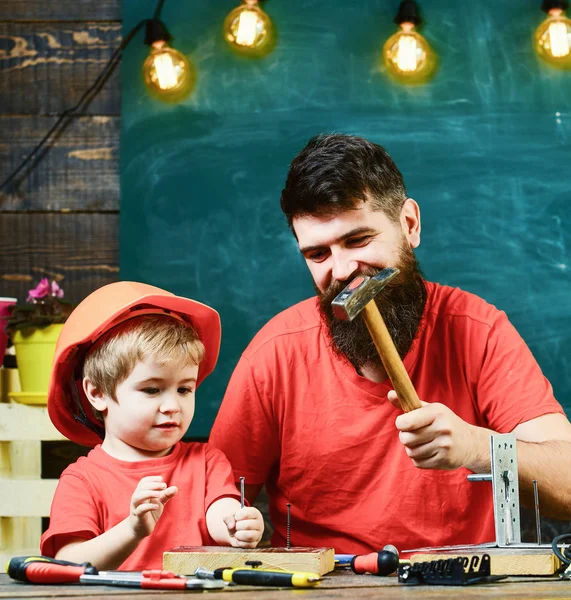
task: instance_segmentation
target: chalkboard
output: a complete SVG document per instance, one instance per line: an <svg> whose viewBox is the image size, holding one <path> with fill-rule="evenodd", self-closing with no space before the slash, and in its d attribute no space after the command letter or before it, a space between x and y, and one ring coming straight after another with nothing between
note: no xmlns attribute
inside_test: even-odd
<svg viewBox="0 0 571 600"><path fill-rule="evenodd" d="M251 60L232 54L221 37L223 19L239 0L166 1L162 16L174 37L174 46L190 57L199 73L195 92L180 105L168 106L151 99L144 90L140 70L147 51L140 34L125 51L122 67L122 90L120 270L121 279L145 281L210 304L222 314L223 344L218 368L199 390L191 435L207 436L233 368L241 353L258 329L277 312L314 293L310 278L279 208L279 197L291 159L314 134L332 131L362 135L386 147L403 173L409 194L420 203L423 229L418 258L428 279L470 290L506 311L532 350L560 400L571 415L571 240L569 234L571 113L571 72L559 71L541 62L531 47L532 33L544 17L538 0L498 0L494 2L421 1L425 23L422 32L439 55L439 69L431 84L406 88L390 81L378 64L382 44L393 31L398 0L301 0L294 2L267 0L264 6L276 25L279 38L274 52L262 60ZM154 0L124 0L124 31L154 12Z"/></svg>

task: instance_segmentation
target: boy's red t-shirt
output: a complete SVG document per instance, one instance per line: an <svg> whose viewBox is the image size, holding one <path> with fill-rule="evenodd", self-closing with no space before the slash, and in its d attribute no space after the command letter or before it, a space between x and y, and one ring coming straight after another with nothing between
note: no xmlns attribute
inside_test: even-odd
<svg viewBox="0 0 571 600"><path fill-rule="evenodd" d="M477 543L495 540L491 486L488 482L469 483L467 470L425 470L415 467L399 440L395 420L400 413L386 398L392 387L389 380L379 384L361 377L347 360L332 352L326 329L320 318L314 297L279 314L261 330L243 354L232 377L211 434L210 443L223 450L232 464L236 481L242 475L250 485L265 483L270 497L270 516L275 529L272 545L285 546L287 503L291 503L291 543L296 546L333 546L337 552L356 553L369 552L390 543L402 550L425 546ZM461 290L426 282L428 297L419 332L403 362L422 401L443 403L466 422L503 433L512 431L518 424L549 413L564 413L529 349L503 313L476 296Z"/></svg>
<svg viewBox="0 0 571 600"><path fill-rule="evenodd" d="M99 536L129 516L131 497L139 481L145 476L162 475L166 484L178 486L178 493L168 503L152 534L143 540L127 560L120 565L120 570L162 569L163 552L178 546L196 546L213 544L206 527L205 514L210 505L222 496L240 498L229 462L221 451L207 444L178 442L168 456L136 462L127 462L111 457L98 446L67 468L61 475L51 507L50 526L41 538L41 554L53 557L71 536L89 539Z"/></svg>

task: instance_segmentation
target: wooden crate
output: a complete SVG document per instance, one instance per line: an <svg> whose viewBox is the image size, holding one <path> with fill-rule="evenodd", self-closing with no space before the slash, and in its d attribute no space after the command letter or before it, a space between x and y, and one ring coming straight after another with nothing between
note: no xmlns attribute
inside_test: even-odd
<svg viewBox="0 0 571 600"><path fill-rule="evenodd" d="M39 543L42 531L42 517L49 516L50 507L57 483L57 479L41 479L41 441L65 439L55 428L49 419L46 406L31 406L15 403L7 399L7 388L17 392L17 370L0 368L1 384L0 389L0 485L2 492L0 496L0 572L4 572L6 562L13 556L39 554Z"/></svg>

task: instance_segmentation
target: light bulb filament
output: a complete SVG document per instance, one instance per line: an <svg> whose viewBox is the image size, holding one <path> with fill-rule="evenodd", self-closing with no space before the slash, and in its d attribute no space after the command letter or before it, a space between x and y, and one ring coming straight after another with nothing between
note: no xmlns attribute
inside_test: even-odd
<svg viewBox="0 0 571 600"><path fill-rule="evenodd" d="M562 22L554 22L549 25L548 31L551 54L555 57L563 57L569 55L570 49L566 25Z"/></svg>
<svg viewBox="0 0 571 600"><path fill-rule="evenodd" d="M223 29L225 39L235 51L245 56L260 57L267 55L273 48L275 41L275 32L270 18L257 4L258 0L243 0L242 4L231 11L225 19Z"/></svg>
<svg viewBox="0 0 571 600"><path fill-rule="evenodd" d="M417 56L417 43L414 37L407 35L402 35L399 40L396 56L396 60L399 70L406 72L411 72L416 70L418 65Z"/></svg>
<svg viewBox="0 0 571 600"><path fill-rule="evenodd" d="M154 58L154 63L159 88L166 90L174 88L178 82L178 74L170 55L165 53L159 53Z"/></svg>
<svg viewBox="0 0 571 600"><path fill-rule="evenodd" d="M236 36L236 43L243 46L251 46L254 44L256 37L257 24L258 20L257 15L254 11L247 10L243 10L240 15L239 19L238 30Z"/></svg>

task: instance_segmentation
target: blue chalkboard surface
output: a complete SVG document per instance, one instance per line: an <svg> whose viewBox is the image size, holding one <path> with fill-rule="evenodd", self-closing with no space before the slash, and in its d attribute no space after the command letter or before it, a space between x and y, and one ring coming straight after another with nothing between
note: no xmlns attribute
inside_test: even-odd
<svg viewBox="0 0 571 600"><path fill-rule="evenodd" d="M123 95L121 153L120 278L147 282L212 305L222 314L223 348L217 369L198 392L196 416L189 434L207 436L231 373L241 353L256 331L277 312L314 293L310 278L278 205L290 160L314 134L332 131L362 135L386 147L403 173L409 194L421 205L423 231L418 256L427 278L474 292L507 312L535 355L560 400L571 415L571 238L569 234L571 110L571 74L541 63L532 50L531 35L544 16L537 0L466 2L435 0L421 2L425 23L422 32L439 55L439 70L431 83L421 87L404 87L389 81L378 62L383 42L393 31L398 1L300 0L296 2L266 1L265 6L280 35L273 53L257 61L234 55L222 39L222 21L238 0L165 1L162 17L174 37L174 46L192 59L199 75L194 93L179 105L164 105L147 96L139 72L147 51L140 34L127 49L122 64ZM125 31L154 12L155 0L124 0Z"/></svg>

